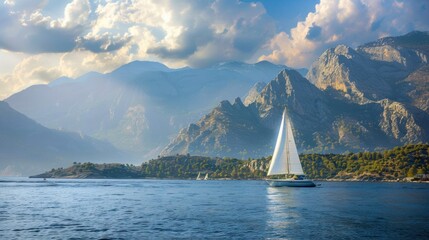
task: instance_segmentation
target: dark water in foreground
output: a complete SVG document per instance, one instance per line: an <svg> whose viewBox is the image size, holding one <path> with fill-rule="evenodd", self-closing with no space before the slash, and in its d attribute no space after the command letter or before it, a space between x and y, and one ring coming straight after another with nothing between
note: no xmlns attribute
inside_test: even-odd
<svg viewBox="0 0 429 240"><path fill-rule="evenodd" d="M268 238L301 239L322 239L326 238L339 239L420 239L429 238L429 184L379 183L346 183L322 182L322 187L312 188L270 188L262 181L197 181L163 180L41 180L18 178L1 178L0 183L0 239L71 239L75 238L90 239L169 239L174 238L213 239L264 239Z"/></svg>

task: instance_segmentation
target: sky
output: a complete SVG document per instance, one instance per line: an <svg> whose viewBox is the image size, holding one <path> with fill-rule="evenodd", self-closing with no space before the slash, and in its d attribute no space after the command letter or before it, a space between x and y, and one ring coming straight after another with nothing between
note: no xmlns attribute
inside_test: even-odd
<svg viewBox="0 0 429 240"><path fill-rule="evenodd" d="M324 50L340 44L344 44L352 47L384 37L402 35L414 30L429 31L429 0L284 0L125 0L121 1L105 0L5 0L0 6L0 99L4 99L12 94L35 84L45 84L63 76L75 78L91 71L107 73L124 64L136 60L159 61L172 68L188 66L196 68L210 66L218 63L230 61L240 61L252 63L264 60L297 68L308 68Z"/></svg>

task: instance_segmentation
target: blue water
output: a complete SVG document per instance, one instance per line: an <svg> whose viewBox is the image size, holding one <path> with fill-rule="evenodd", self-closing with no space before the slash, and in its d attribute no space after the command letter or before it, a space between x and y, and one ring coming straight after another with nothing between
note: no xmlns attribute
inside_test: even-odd
<svg viewBox="0 0 429 240"><path fill-rule="evenodd" d="M169 239L173 238L178 239L300 239L420 239L429 238L429 184L381 183L366 183L322 182L322 187L312 188L270 188L262 181L196 181L174 180L39 180L20 178L1 178L0 183L0 239Z"/></svg>

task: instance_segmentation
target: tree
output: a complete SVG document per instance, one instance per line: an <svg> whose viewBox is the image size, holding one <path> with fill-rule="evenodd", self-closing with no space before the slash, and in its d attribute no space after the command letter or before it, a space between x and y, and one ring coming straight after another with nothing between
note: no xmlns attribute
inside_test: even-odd
<svg viewBox="0 0 429 240"><path fill-rule="evenodd" d="M415 166L413 166L408 170L407 175L407 177L413 177L417 174L417 170L416 170Z"/></svg>

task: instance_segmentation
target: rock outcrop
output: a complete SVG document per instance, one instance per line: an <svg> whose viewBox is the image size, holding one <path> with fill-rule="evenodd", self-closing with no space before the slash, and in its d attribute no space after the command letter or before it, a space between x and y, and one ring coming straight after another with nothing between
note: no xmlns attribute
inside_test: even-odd
<svg viewBox="0 0 429 240"><path fill-rule="evenodd" d="M211 113L206 115L199 121L195 124L191 124L186 128L182 129L177 137L161 152L161 156L173 153L185 154L191 152L196 155L213 156L247 156L260 155L261 146L266 146L269 139L269 135L270 131L263 126L257 114L257 110L254 105L247 107L243 104L240 98L236 98L233 104L228 101L222 101ZM248 146L245 150L242 146Z"/></svg>
<svg viewBox="0 0 429 240"><path fill-rule="evenodd" d="M254 102L261 92L266 85L266 83L262 82L257 82L249 91L245 98L244 103L246 106L253 102Z"/></svg>
<svg viewBox="0 0 429 240"><path fill-rule="evenodd" d="M429 32L414 32L400 37L395 37L383 38L377 41L360 46L355 50L344 45L340 45L334 48L326 50L312 65L307 75L308 80L320 89L325 90L332 90L330 94L342 97L350 101L362 104L387 98L398 101L404 93L398 92L397 84L413 72L417 70L428 63L429 53Z"/></svg>
<svg viewBox="0 0 429 240"><path fill-rule="evenodd" d="M325 51L310 69L307 75L308 80L295 71L284 69L275 79L269 82L256 97L256 91L252 91L252 101L246 101L247 107L231 107L231 112L219 118L219 107L204 117L194 126L184 130L164 149L163 154L183 153L202 154L193 150L202 143L189 136L209 136L217 142L212 145L209 140L204 143L204 154L211 156L252 157L266 156L272 154L274 144L282 111L286 107L293 125L297 144L300 152L339 152L383 149L407 143L429 142L428 83L427 51L429 44L427 33L413 33L409 36L382 39L376 42L363 45L356 50L343 45ZM218 131L213 128L201 128L207 126L235 126ZM228 148L231 143L235 144L232 150L222 151L220 147ZM241 125L239 133L235 128L244 121L248 125ZM224 102L220 105L236 106Z"/></svg>

